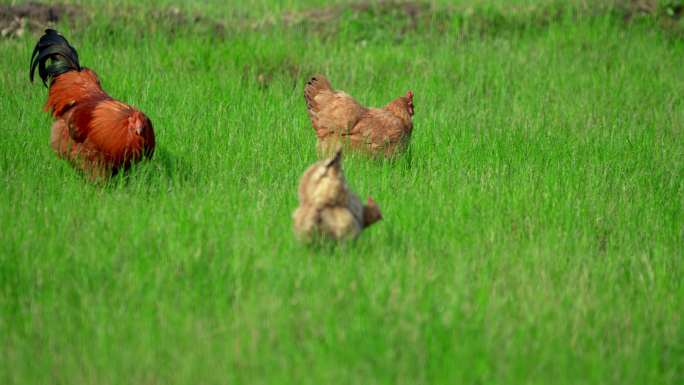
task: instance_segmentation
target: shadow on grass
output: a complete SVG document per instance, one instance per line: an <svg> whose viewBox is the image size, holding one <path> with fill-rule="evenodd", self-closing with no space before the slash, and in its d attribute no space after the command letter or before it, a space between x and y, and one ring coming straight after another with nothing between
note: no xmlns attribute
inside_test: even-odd
<svg viewBox="0 0 684 385"><path fill-rule="evenodd" d="M143 186L151 190L169 190L180 187L192 182L196 177L192 174L192 169L186 160L179 156L163 148L157 148L152 159L135 164L130 169L125 172L118 173L108 180L101 183L105 188L139 187Z"/></svg>
<svg viewBox="0 0 684 385"><path fill-rule="evenodd" d="M352 257L367 253L367 247L364 247L363 233L355 240L337 241L326 238L319 238L306 243L300 243L300 246L309 256L323 258L341 258Z"/></svg>

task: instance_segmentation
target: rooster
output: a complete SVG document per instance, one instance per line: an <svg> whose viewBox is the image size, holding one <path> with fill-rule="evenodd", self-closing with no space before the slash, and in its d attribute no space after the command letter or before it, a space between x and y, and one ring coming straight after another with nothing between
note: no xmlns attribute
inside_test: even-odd
<svg viewBox="0 0 684 385"><path fill-rule="evenodd" d="M62 35L52 29L47 29L38 42L31 56L30 71L30 79L33 83L36 68L45 86L49 88L48 98L44 110L51 113L55 120L52 127L51 146L58 155L68 160L94 178L108 176L127 169L134 163L144 158L152 158L155 146L155 139L152 123L147 116L135 108L112 98L102 88L97 75L92 70L80 66L77 52Z"/></svg>
<svg viewBox="0 0 684 385"><path fill-rule="evenodd" d="M321 154L328 154L342 144L346 144L352 148L359 149L375 155L382 155L389 157L405 149L409 141L413 127L412 118L414 114L413 97L412 91L408 91L406 95L393 100L383 108L366 108L349 95L341 91L334 90L326 77L322 75L316 75L307 82L304 91L308 114L318 137L318 149Z"/></svg>
<svg viewBox="0 0 684 385"><path fill-rule="evenodd" d="M369 197L366 204L363 206L357 195L348 190L341 167L341 151L339 150L332 158L318 162L308 168L303 175L300 182L298 193L300 205L293 214L294 226L294 231L299 240L310 241L319 236L336 240L343 240L356 238L362 230L382 219L382 215L377 204Z"/></svg>

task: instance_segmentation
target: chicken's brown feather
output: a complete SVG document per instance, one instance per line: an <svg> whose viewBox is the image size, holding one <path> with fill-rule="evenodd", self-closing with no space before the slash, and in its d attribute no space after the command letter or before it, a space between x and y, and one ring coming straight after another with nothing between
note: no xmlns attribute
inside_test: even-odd
<svg viewBox="0 0 684 385"><path fill-rule="evenodd" d="M45 111L50 112L56 118L60 117L70 108L77 104L106 99L111 99L101 88L96 74L87 68L81 71L75 71L67 72L56 77L50 86L48 98L45 107Z"/></svg>
<svg viewBox="0 0 684 385"><path fill-rule="evenodd" d="M330 83L326 77L322 75L315 75L308 81L305 87L304 91L305 99L307 103L307 107L309 110L318 111L318 104L315 99L315 96L325 91L331 92L333 91L332 87Z"/></svg>
<svg viewBox="0 0 684 385"><path fill-rule="evenodd" d="M404 149L410 138L412 129L413 101L413 94L410 90L406 96L399 97L391 102L385 107L368 109L360 104L349 95L343 92L334 90L327 79L321 75L316 75L308 81L304 91L308 114L317 135L319 151L326 155L338 148L340 144L349 144L352 148L363 149L374 154L378 153L389 156Z"/></svg>
<svg viewBox="0 0 684 385"><path fill-rule="evenodd" d="M72 161L85 170L90 170L103 168L115 172L129 167L131 163L151 155L154 149L154 138L150 122L142 113L127 105L117 101L109 99L81 104L66 113L63 117L58 119L53 127L52 144L53 149L61 156Z"/></svg>
<svg viewBox="0 0 684 385"><path fill-rule="evenodd" d="M313 239L318 235L338 240L348 239L357 237L362 229L373 224L382 218L379 208L369 197L368 205L362 205L357 195L350 191L346 184L341 167L340 153L338 152L334 158L318 162L308 168L302 176L298 191L300 205L293 214L294 229L296 236L302 240L308 241Z"/></svg>
<svg viewBox="0 0 684 385"><path fill-rule="evenodd" d="M322 75L316 75L307 82L304 92L307 103L307 111L319 141L319 149L326 153L334 151L338 147L337 143L343 140L343 137L348 135L354 126L367 110L350 96L343 92L335 91L328 80Z"/></svg>
<svg viewBox="0 0 684 385"><path fill-rule="evenodd" d="M154 146L154 142L147 142L142 132L148 129L145 125L147 120L143 114L130 106L114 100L101 101L93 110L92 119L89 124L90 130L88 137L89 142L103 153L108 162L114 166L127 168L131 161L141 160L146 151L147 146Z"/></svg>
<svg viewBox="0 0 684 385"><path fill-rule="evenodd" d="M45 35L40 39L33 54L30 69L30 79L37 67L43 81L50 80L49 93L45 108L55 119L52 130L51 145L59 155L71 161L88 173L92 172L103 175L127 168L133 162L152 155L155 147L154 131L150 120L143 113L131 106L113 99L102 89L96 73L80 66L76 52L63 37L53 30L47 30ZM53 65L45 67L47 60L53 60Z"/></svg>

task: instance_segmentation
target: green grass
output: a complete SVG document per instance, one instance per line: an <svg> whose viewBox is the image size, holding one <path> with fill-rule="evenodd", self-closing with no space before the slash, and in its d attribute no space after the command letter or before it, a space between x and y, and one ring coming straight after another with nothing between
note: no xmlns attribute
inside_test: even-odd
<svg viewBox="0 0 684 385"><path fill-rule="evenodd" d="M506 14L504 4L485 8L479 0L473 14L435 4L412 30L400 14L343 12L341 22L284 26L277 21L257 28L244 27L264 16L260 10L251 19L223 14L226 32L218 37L202 26L184 25L172 29L161 22L134 23L96 13L90 22L58 25L78 51L83 64L98 71L106 91L145 110L154 123L159 147L155 159L105 186L93 185L54 155L48 146L50 119L42 110L47 90L28 81L29 57L37 36L0 40L0 150L0 383L5 384L587 384L681 384L684 380L684 101L684 41L648 16L626 24L616 13L576 10L547 18L542 7L529 14ZM301 87L313 72L325 72L334 84L369 105L380 105L410 89L416 94L415 130L409 154L389 163L348 155L343 163L351 187L362 196L373 195L386 217L354 243L324 250L297 245L290 229L299 175L316 159L314 135L306 114ZM220 5L208 1L207 14ZM302 10L316 2L294 4Z"/></svg>

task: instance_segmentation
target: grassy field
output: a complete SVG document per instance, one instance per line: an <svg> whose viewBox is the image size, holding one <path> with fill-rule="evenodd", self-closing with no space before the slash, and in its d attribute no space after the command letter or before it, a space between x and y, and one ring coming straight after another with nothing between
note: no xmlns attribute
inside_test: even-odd
<svg viewBox="0 0 684 385"><path fill-rule="evenodd" d="M626 17L622 8L559 4L551 1L484 2L471 0L453 6L444 1L410 7L320 8L322 1L225 6L221 2L181 3L177 12L163 6L99 5L94 1L79 2L85 14L57 24L78 50L82 64L98 72L108 92L143 109L154 122L159 147L154 160L104 186L94 185L53 154L48 144L50 119L42 110L47 90L28 81L28 63L38 34L0 40L0 180L0 384L680 384L684 382L684 42L680 22L657 16ZM380 105L410 89L416 94L415 130L409 154L388 163L349 155L343 165L352 188L363 196L372 194L386 217L352 244L312 249L295 243L290 226L299 175L316 159L314 134L307 116L302 91L306 77L319 71L367 105Z"/></svg>

